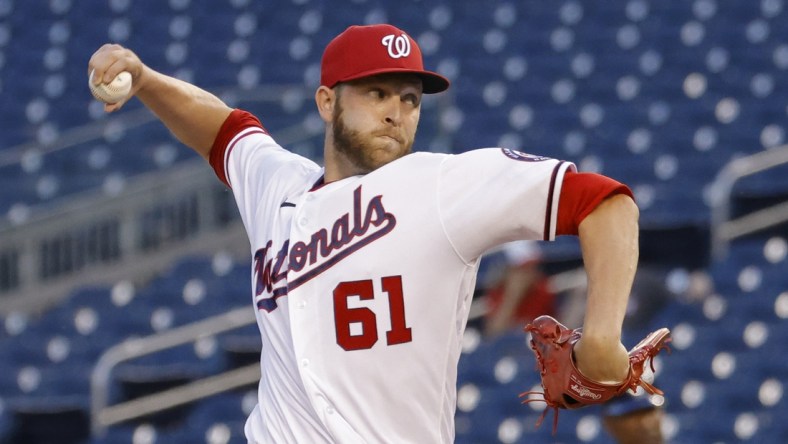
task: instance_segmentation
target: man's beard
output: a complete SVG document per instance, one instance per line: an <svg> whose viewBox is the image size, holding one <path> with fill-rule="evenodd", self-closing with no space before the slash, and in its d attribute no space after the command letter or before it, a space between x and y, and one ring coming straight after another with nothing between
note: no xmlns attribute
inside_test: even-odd
<svg viewBox="0 0 788 444"><path fill-rule="evenodd" d="M338 101L335 106L335 112L332 121L334 147L338 153L346 158L353 166L358 174L366 174L383 165L373 157L374 146L370 142L369 138L365 139L359 131L348 128L344 123L342 116L342 107ZM404 154L410 153L410 146L407 146Z"/></svg>

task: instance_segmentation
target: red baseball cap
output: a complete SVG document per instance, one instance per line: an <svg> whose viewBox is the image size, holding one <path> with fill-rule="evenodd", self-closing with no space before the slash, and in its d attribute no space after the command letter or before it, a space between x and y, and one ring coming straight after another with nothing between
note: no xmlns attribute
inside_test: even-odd
<svg viewBox="0 0 788 444"><path fill-rule="evenodd" d="M403 31L391 25L385 24L362 26L350 26L330 42L324 51L321 63L321 85L333 88L337 83L385 73L412 73L418 75L423 83L423 92L427 94L442 92L449 87L449 80L438 74L424 69L421 51L417 43Z"/></svg>

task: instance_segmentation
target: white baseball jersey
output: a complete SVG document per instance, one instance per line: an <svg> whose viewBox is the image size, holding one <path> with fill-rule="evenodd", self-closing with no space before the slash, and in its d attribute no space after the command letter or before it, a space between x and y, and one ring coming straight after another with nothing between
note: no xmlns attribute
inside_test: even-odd
<svg viewBox="0 0 788 444"><path fill-rule="evenodd" d="M457 367L480 256L490 248L515 239L553 239L562 177L573 164L498 148L481 149L457 155L413 153L366 174L322 185L323 169L311 161L282 149L261 127L239 129L232 124L236 111L221 130L227 146L215 146L213 166L234 193L253 253L252 288L262 340L261 369L258 404L246 422L246 438L253 443L453 443Z"/></svg>

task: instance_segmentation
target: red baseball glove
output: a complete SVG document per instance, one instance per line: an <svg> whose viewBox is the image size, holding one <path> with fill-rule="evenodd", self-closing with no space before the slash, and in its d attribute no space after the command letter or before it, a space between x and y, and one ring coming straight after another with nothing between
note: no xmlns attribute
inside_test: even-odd
<svg viewBox="0 0 788 444"><path fill-rule="evenodd" d="M521 393L520 397L536 394L543 394L543 399L525 399L523 403L537 401L546 403L554 412L553 434L557 430L558 408L573 409L593 404L600 404L622 394L630 389L635 390L639 386L649 393L662 395L663 392L641 378L647 361L651 361L651 367L653 372L653 358L664 348L668 348L666 344L670 341L668 328L661 328L649 334L638 344L629 351L629 359L630 367L629 374L623 382L614 385L600 383L589 379L581 374L574 364L573 353L574 344L582 337L582 329L570 330L550 316L540 316L523 329L533 335L530 345L536 355L543 393L530 391ZM537 427L542 423L548 411L547 407L537 423Z"/></svg>

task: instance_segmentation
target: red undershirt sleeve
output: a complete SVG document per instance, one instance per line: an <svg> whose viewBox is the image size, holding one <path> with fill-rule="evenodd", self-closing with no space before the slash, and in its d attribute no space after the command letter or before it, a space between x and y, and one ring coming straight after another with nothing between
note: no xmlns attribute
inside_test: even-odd
<svg viewBox="0 0 788 444"><path fill-rule="evenodd" d="M261 123L255 116L248 112L235 108L223 123L215 139L209 154L209 162L218 177L223 183L229 187L229 183L227 178L225 164L225 153L231 140L241 131L246 128L253 127L265 130Z"/></svg>
<svg viewBox="0 0 788 444"><path fill-rule="evenodd" d="M567 171L564 177L560 194L556 235L577 235L579 226L583 219L589 214L606 198L618 194L626 194L634 199L632 191L625 185L611 178L595 173L578 173Z"/></svg>

